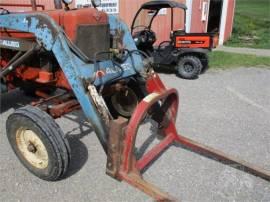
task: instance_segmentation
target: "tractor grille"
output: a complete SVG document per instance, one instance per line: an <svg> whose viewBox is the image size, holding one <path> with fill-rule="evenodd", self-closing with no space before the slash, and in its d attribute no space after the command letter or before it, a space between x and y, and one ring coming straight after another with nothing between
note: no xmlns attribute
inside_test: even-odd
<svg viewBox="0 0 270 202"><path fill-rule="evenodd" d="M91 59L94 59L95 53L99 52L108 51L109 51L110 47L110 37L109 24L102 24L100 25L79 25L77 29L77 35L75 43L82 52ZM108 59L108 55L104 54L102 55L97 58L99 60L104 60Z"/></svg>

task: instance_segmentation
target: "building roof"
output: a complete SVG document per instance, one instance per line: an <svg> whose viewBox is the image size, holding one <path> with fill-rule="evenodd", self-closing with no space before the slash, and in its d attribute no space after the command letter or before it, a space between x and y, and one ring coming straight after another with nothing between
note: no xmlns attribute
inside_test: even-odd
<svg viewBox="0 0 270 202"><path fill-rule="evenodd" d="M141 6L142 9L151 9L156 10L164 8L181 8L186 10L187 8L185 4L179 3L174 1L166 0L153 0L151 1L150 1L146 3Z"/></svg>

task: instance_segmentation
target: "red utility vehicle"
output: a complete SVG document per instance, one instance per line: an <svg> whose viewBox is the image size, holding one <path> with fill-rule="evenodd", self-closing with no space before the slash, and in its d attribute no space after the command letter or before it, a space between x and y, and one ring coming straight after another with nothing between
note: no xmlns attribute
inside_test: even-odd
<svg viewBox="0 0 270 202"><path fill-rule="evenodd" d="M208 67L208 60L207 53L216 47L218 42L218 35L215 33L186 33L185 28L176 30L174 28L175 26L174 13L182 10L184 14L183 18L186 19L186 11L187 7L183 4L177 2L166 0L156 0L154 1L150 1L142 5L135 16L131 27L131 31L135 42L139 50L146 52L149 56L153 57L155 66L167 66L174 69L180 77L187 79L193 79L198 77L200 73L202 73L206 71ZM170 40L161 42L158 46L155 43L162 33L156 33L152 30L152 26L162 9L170 9L171 15L171 21Z"/></svg>

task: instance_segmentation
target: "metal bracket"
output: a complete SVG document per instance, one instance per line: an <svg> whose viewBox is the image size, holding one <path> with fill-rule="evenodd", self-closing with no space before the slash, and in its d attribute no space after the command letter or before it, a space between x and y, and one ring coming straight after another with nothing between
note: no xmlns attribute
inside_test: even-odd
<svg viewBox="0 0 270 202"><path fill-rule="evenodd" d="M179 144L201 155L205 155L206 157L210 157L215 160L219 160L223 163L257 176L270 182L270 172L237 158L233 157L222 152L187 138L178 134L175 125L175 121L178 108L178 98L177 91L174 89L166 90L164 86L157 75L154 74L148 78L147 84L149 95L140 102L133 114L127 126L126 120L117 120L111 124L111 129L109 145L110 150L109 151L107 169L107 173L111 176L119 180L123 180L147 194L151 197L158 201L178 201L153 185L145 181L141 174L146 167L160 156L164 150L174 144ZM135 157L134 150L138 129L142 121L149 111L154 105L160 105L166 120L166 125L162 129L164 136L162 140L142 157L138 161ZM126 129L124 135L124 139L121 139L122 130L126 125ZM114 147L115 144L116 150Z"/></svg>

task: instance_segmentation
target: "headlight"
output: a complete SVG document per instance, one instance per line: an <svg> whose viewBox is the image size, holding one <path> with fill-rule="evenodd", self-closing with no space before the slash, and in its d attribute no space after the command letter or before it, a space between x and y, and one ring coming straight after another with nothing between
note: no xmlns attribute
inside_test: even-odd
<svg viewBox="0 0 270 202"><path fill-rule="evenodd" d="M64 3L69 5L70 4L74 1L72 0L62 0L63 2Z"/></svg>
<svg viewBox="0 0 270 202"><path fill-rule="evenodd" d="M95 7L95 8L100 6L101 4L101 0L91 0L93 7Z"/></svg>

